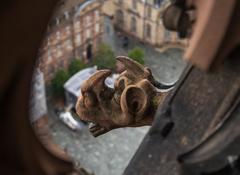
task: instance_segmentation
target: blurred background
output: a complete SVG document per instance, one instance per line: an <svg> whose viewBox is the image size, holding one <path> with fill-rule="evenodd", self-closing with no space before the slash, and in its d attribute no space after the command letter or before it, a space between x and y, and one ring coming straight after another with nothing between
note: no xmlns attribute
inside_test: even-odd
<svg viewBox="0 0 240 175"><path fill-rule="evenodd" d="M130 128L117 129L101 136L95 138L88 132L88 124L80 120L75 112L75 104L78 97L81 93L81 87L82 83L99 69L111 69L114 74L108 78L106 84L112 88L117 75L122 72L122 66L116 63L115 57L121 55L127 56L150 68L157 80L163 83L172 83L178 80L185 66L182 57L183 50L188 44L188 40L181 40L175 32L171 32L164 29L162 22L162 16L163 10L170 2L168 0L63 0L57 5L54 13L50 21L38 55L38 60L34 76L32 82L32 93L30 109L31 115L31 122L34 129L45 142L52 142L60 147L73 158L77 165L78 163L91 174L102 175L120 175L128 164L149 128L150 127Z"/></svg>

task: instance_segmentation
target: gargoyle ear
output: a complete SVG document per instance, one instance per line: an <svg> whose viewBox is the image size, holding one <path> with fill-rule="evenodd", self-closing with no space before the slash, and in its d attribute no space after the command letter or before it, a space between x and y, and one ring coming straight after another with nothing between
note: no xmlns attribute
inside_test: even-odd
<svg viewBox="0 0 240 175"><path fill-rule="evenodd" d="M125 115L129 114L133 116L135 119L135 121L140 121L144 116L144 114L147 108L148 108L149 102L148 96L145 91L141 88L133 85L129 85L123 92L121 98L121 106L122 110Z"/></svg>

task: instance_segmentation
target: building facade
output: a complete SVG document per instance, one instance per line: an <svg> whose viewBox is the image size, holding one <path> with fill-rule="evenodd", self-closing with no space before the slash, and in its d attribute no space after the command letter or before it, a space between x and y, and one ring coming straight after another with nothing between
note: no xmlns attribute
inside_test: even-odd
<svg viewBox="0 0 240 175"><path fill-rule="evenodd" d="M32 81L31 98L29 107L30 115L30 119L31 123L35 123L36 122L46 115L47 115L48 112L47 107L46 100L45 85L44 80L43 73L37 68L34 73Z"/></svg>
<svg viewBox="0 0 240 175"><path fill-rule="evenodd" d="M73 58L80 59L84 62L88 62L92 57L97 49L97 46L101 41L103 31L102 4L99 0L68 0L66 1L62 1L57 8L56 12L53 16L49 23L45 38L39 53L39 66L41 70L44 74L44 78L47 83L52 79L55 72L59 69L67 69L68 65Z"/></svg>
<svg viewBox="0 0 240 175"><path fill-rule="evenodd" d="M117 29L122 31L131 36L133 36L143 42L148 43L154 46L159 48L171 45L174 47L184 47L187 41L180 40L176 32L171 32L165 29L162 22L162 17L164 9L169 5L169 0L106 0L104 4L103 11L105 15L112 16L114 24Z"/></svg>

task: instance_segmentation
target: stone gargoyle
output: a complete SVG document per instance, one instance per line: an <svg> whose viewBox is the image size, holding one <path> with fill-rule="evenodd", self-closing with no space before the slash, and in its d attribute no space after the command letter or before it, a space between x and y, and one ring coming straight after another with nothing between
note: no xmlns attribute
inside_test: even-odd
<svg viewBox="0 0 240 175"><path fill-rule="evenodd" d="M124 127L135 127L147 125L151 125L158 106L159 106L168 92L163 93L159 91L160 83L156 82L149 68L143 66L129 58L121 56L117 57L117 61L124 65L125 71L121 73L115 82L113 90L104 83L106 78L111 75L111 70L100 70L91 76L81 87L81 95L78 99L76 106L77 115L84 121L91 122L89 128L92 135L96 137L105 133L113 129ZM162 85L165 89L173 86Z"/></svg>

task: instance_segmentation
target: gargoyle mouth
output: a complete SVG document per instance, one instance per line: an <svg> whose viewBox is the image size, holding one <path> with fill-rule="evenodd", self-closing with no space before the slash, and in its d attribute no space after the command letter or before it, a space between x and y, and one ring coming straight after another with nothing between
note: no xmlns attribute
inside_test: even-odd
<svg viewBox="0 0 240 175"><path fill-rule="evenodd" d="M94 137L98 137L100 135L104 134L110 130L111 129L108 129L99 125L99 124L94 123L90 123L89 126L89 130Z"/></svg>

